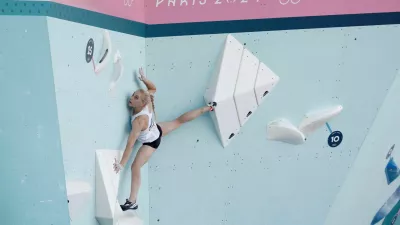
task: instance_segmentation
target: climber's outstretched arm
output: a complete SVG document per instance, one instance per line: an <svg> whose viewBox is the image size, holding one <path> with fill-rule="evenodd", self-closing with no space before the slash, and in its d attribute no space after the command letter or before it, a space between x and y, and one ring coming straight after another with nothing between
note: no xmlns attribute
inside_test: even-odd
<svg viewBox="0 0 400 225"><path fill-rule="evenodd" d="M125 149L122 157L120 163L121 166L124 167L128 161L133 149L135 143L141 131L145 129L146 127L146 121L144 118L144 116L138 116L132 123L132 129L129 135Z"/></svg>
<svg viewBox="0 0 400 225"><path fill-rule="evenodd" d="M148 90L151 94L154 94L156 91L156 87L153 82L152 82L148 79L147 78L144 73L142 68L140 68L139 71L139 78L146 86Z"/></svg>

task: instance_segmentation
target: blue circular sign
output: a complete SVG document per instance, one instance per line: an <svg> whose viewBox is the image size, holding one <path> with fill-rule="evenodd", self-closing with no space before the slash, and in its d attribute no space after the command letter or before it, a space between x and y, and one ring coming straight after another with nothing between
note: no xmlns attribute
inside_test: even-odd
<svg viewBox="0 0 400 225"><path fill-rule="evenodd" d="M343 139L343 134L339 131L335 131L333 132L329 135L329 136L327 141L329 146L332 147L336 147L340 145Z"/></svg>
<svg viewBox="0 0 400 225"><path fill-rule="evenodd" d="M88 63L92 60L93 56L94 46L94 42L92 38L90 38L87 44L86 49L85 56L87 64Z"/></svg>

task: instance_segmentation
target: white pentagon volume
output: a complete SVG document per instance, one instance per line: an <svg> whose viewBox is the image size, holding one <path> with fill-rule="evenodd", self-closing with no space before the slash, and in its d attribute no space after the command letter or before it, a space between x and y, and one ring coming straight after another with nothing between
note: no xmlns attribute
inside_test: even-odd
<svg viewBox="0 0 400 225"><path fill-rule="evenodd" d="M215 72L204 95L205 102L215 104L215 110L211 112L211 116L223 147L226 147L239 132L241 127L248 121L250 117L261 103L261 99L265 96L264 93L269 93L279 80L279 78L255 56L238 41L233 36L229 34L226 39L224 49L221 55L220 63ZM261 63L263 65L261 70L260 68ZM262 95L258 94L262 91Z"/></svg>
<svg viewBox="0 0 400 225"><path fill-rule="evenodd" d="M117 150L100 149L96 151L96 176L95 180L96 188L95 197L96 201L95 206L95 216L100 225L142 225L143 223L141 219L135 213L127 212L123 212L118 202L118 194L120 175L114 172L113 167L114 159L120 160L122 155L121 151Z"/></svg>
<svg viewBox="0 0 400 225"><path fill-rule="evenodd" d="M335 117L340 114L343 109L344 108L340 105L336 105L336 106L324 108L324 109L317 110L313 112L307 113L302 121L299 126L299 130L307 136L322 126L324 126L326 122L327 122Z"/></svg>

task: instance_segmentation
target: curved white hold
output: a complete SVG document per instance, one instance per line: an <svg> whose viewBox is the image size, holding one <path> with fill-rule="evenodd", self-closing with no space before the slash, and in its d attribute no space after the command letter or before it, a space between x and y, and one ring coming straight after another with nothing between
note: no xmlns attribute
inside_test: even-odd
<svg viewBox="0 0 400 225"><path fill-rule="evenodd" d="M237 78L235 91L234 94L234 98L240 124L242 126L245 124L257 108L258 106L254 90L258 70L259 66L259 61L248 49L244 49Z"/></svg>
<svg viewBox="0 0 400 225"><path fill-rule="evenodd" d="M117 83L120 79L121 78L124 71L124 69L123 65L121 61L121 56L119 51L118 49L114 56L114 68L109 89L110 91L114 89Z"/></svg>
<svg viewBox="0 0 400 225"><path fill-rule="evenodd" d="M112 46L109 32L106 30L104 30L103 33L103 40L102 47L95 66L95 73L97 74L101 72L105 67L110 60L112 48Z"/></svg>
<svg viewBox="0 0 400 225"><path fill-rule="evenodd" d="M240 124L236 110L236 107L234 99L234 95L243 49L243 45L232 36L228 34L220 61L220 65L218 65L207 89L204 95L204 99L206 103L213 102L217 104L214 111L210 113L212 119L223 146L224 148L229 144L233 137L239 133L240 129Z"/></svg>
<svg viewBox="0 0 400 225"><path fill-rule="evenodd" d="M307 136L311 133L315 131L317 129L325 125L326 121L327 122L339 114L343 109L344 108L340 105L339 105L327 108L313 112L306 114L305 118L302 121L299 126L299 130L305 134Z"/></svg>
<svg viewBox="0 0 400 225"><path fill-rule="evenodd" d="M100 225L114 225L119 213L122 211L117 200L119 185L120 173L116 174L113 168L113 164L115 159L120 160L121 156L120 151L118 150L98 149L100 150L96 150L96 169L95 182L96 186L95 195L95 216Z"/></svg>
<svg viewBox="0 0 400 225"><path fill-rule="evenodd" d="M68 205L70 218L73 220L78 217L79 217L82 212L82 210L84 206L88 206L90 204L88 201L91 196L92 190L91 186L87 182L79 181L66 181L67 197L69 202Z"/></svg>
<svg viewBox="0 0 400 225"><path fill-rule="evenodd" d="M258 69L258 72L254 87L254 91L256 96L257 104L260 105L265 98L273 90L276 85L280 80L280 78L269 68L263 63L260 63L260 65Z"/></svg>
<svg viewBox="0 0 400 225"><path fill-rule="evenodd" d="M303 133L289 121L286 119L280 119L272 121L268 124L267 129L267 139L275 141L278 141L290 144L297 145L302 144L304 143L306 139Z"/></svg>

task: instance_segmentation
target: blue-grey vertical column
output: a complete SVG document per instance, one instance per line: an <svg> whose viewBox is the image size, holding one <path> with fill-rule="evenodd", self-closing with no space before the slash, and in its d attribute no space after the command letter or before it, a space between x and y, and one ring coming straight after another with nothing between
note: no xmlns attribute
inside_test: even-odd
<svg viewBox="0 0 400 225"><path fill-rule="evenodd" d="M1 181L0 190L0 206L1 224L20 225L24 224L35 225L66 225L70 223L68 211L62 155L51 61L51 57L47 27L46 17L14 16L0 16L0 31L2 44L0 50L0 174Z"/></svg>

